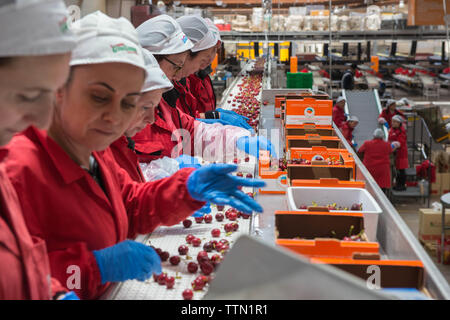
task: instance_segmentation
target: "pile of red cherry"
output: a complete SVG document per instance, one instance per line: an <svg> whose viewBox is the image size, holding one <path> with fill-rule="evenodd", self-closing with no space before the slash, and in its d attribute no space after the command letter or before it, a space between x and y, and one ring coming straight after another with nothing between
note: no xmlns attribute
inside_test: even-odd
<svg viewBox="0 0 450 320"><path fill-rule="evenodd" d="M233 94L230 94L230 98L227 103L232 103L233 111L240 115L250 118L247 122L256 132L259 124L260 104L256 97L258 96L262 86L262 75L254 75L250 76L244 76L241 83L238 86L239 91L233 98Z"/></svg>
<svg viewBox="0 0 450 320"><path fill-rule="evenodd" d="M222 239L218 241L214 240L208 241L203 244L203 250L197 254L197 261L191 261L187 263L187 272L194 274L200 269L202 275L197 276L191 284L193 289L187 289L183 291L182 295L184 299L189 300L193 298L193 291L200 291L212 280L211 273L217 269L230 247L230 242L226 239ZM216 221L221 222L226 218L230 221L223 226L227 236L239 229L238 218L248 219L250 215L241 212L234 208L230 208L223 215L224 206L217 205L218 211L215 216ZM162 262L169 261L171 265L178 266L181 261L181 256L186 256L185 260L192 259L188 256L189 248L187 245L180 245L178 248L179 255L170 256L169 252L163 250L152 246L160 257ZM161 285L166 285L167 289L173 289L176 277L166 275L168 273L163 273L159 275L154 275L154 281ZM202 240L190 233L186 237L186 243L196 247L201 247ZM197 223L212 223L213 217L211 214L207 214L202 217L195 218ZM213 238L219 238L221 235L221 229L215 228L210 231ZM187 219L183 221L184 228L190 228L193 220ZM253 197L253 193L246 193L250 196ZM217 252L209 256L207 253Z"/></svg>

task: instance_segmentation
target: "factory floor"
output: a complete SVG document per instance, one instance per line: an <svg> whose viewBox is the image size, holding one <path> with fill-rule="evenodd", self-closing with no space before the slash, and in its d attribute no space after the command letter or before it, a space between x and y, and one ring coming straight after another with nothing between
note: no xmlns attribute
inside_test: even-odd
<svg viewBox="0 0 450 320"><path fill-rule="evenodd" d="M395 203L393 204L396 209L400 215L416 237L418 237L419 227L419 208L426 208L426 202L425 205L422 201L413 199L405 199L407 198L401 200L401 202ZM429 255L449 284L450 282L450 265L444 265L437 262L437 258L435 252L429 249L424 246L425 250ZM430 200L430 206L434 201L439 202L439 196L433 196Z"/></svg>

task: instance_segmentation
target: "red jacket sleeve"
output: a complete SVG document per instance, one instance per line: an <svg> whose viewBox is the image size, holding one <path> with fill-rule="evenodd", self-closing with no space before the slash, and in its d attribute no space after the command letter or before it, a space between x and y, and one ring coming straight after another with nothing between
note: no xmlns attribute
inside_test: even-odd
<svg viewBox="0 0 450 320"><path fill-rule="evenodd" d="M128 217L129 225L129 232L128 236L132 238L139 234L145 234L151 232L159 226L164 225L170 226L180 222L202 207L206 203L195 200L189 195L186 184L190 174L196 169L190 168L181 169L171 176L163 179L144 183L139 183L132 180L126 171L121 168L113 161L109 158L104 157L106 162L112 167L119 180L121 187L121 191Z"/></svg>

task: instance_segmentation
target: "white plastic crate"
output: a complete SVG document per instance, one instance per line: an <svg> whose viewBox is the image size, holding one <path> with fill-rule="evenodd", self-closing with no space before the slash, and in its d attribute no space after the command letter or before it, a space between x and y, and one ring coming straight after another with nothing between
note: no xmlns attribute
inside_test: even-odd
<svg viewBox="0 0 450 320"><path fill-rule="evenodd" d="M319 206L324 206L335 203L339 206L351 208L354 203L362 204L362 211L345 210L345 212L355 212L363 213L364 217L364 228L370 242L371 241L375 241L378 221L378 216L382 211L378 204L367 190L359 188L344 188L322 187L289 187L287 192L289 209L293 211L308 211L306 210L299 209L302 205L311 206L314 200Z"/></svg>

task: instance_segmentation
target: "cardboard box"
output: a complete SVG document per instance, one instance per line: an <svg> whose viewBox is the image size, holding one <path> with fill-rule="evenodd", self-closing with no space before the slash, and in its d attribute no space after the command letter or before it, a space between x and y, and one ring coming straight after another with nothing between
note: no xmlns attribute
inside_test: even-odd
<svg viewBox="0 0 450 320"><path fill-rule="evenodd" d="M423 242L441 239L441 229L442 225L441 218L442 220L441 212L434 211L433 209L424 208L419 210L419 241ZM446 209L446 226L450 228L450 209ZM446 238L450 239L450 230L446 230Z"/></svg>
<svg viewBox="0 0 450 320"><path fill-rule="evenodd" d="M436 180L435 182L431 184L431 194L437 195L441 195L442 193L442 173L436 173Z"/></svg>
<svg viewBox="0 0 450 320"><path fill-rule="evenodd" d="M443 0L408 0L408 26L429 25L445 25L444 19ZM446 5L448 9L450 6L450 1L446 0Z"/></svg>

